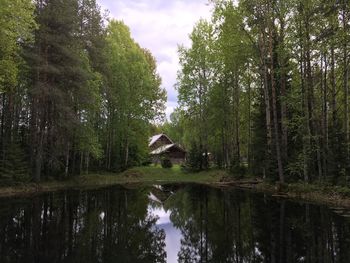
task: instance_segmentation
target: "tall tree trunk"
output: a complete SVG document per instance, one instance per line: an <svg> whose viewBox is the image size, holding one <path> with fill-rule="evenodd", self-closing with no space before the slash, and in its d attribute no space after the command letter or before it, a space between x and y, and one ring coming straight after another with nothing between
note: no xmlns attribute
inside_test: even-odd
<svg viewBox="0 0 350 263"><path fill-rule="evenodd" d="M66 150L65 163L65 178L68 178L69 168L70 152L70 145L68 142Z"/></svg>
<svg viewBox="0 0 350 263"><path fill-rule="evenodd" d="M282 148L282 156L284 161L287 161L288 157L288 138L287 115L287 106L286 102L287 98L287 92L286 88L287 84L287 61L285 52L286 52L284 43L285 39L285 23L284 18L282 14L280 14L279 19L280 23L279 46L279 56L278 54L279 61L280 73L281 95L280 99L281 109L281 126Z"/></svg>
<svg viewBox="0 0 350 263"><path fill-rule="evenodd" d="M88 153L86 153L85 158L85 166L86 164L85 169L85 174L87 174L88 176L89 172L89 168L90 158L90 154Z"/></svg>
<svg viewBox="0 0 350 263"><path fill-rule="evenodd" d="M129 139L127 136L125 143L125 151L124 168L125 170L128 166L129 158Z"/></svg>
<svg viewBox="0 0 350 263"><path fill-rule="evenodd" d="M42 131L41 130L38 134L38 140L37 142L38 144L36 148L35 166L34 173L34 181L38 183L39 181L40 183L41 175L42 166L43 158L43 148L44 132Z"/></svg>
<svg viewBox="0 0 350 263"><path fill-rule="evenodd" d="M323 94L323 98L322 115L323 115L322 120L322 124L323 146L323 178L327 177L327 170L328 172L327 163L327 158L329 149L328 148L328 101L327 97L328 93L327 76L327 59L326 55L322 55L324 56L321 56L321 83Z"/></svg>
<svg viewBox="0 0 350 263"><path fill-rule="evenodd" d="M303 145L303 167L304 181L309 183L310 177L309 173L310 171L310 166L309 162L310 158L311 142L310 119L309 106L309 100L307 79L307 75L306 70L307 72L306 54L307 46L306 42L308 41L306 35L305 37L304 28L302 24L302 20L300 20L299 24L299 28L300 50L301 48L299 65L300 69L301 86L302 94L302 102L304 114L304 125L302 137ZM299 11L305 18L306 17L302 1L299 4Z"/></svg>
<svg viewBox="0 0 350 263"><path fill-rule="evenodd" d="M282 185L285 182L283 166L281 153L280 142L280 137L278 121L277 104L277 96L275 78L274 62L273 41L273 34L271 26L270 25L269 32L270 37L269 42L270 68L271 86L272 104L273 116L274 132L276 152L276 156L278 167L279 181Z"/></svg>
<svg viewBox="0 0 350 263"><path fill-rule="evenodd" d="M344 33L343 39L344 37L343 44L343 61L344 73L343 80L344 96L344 100L345 114L344 123L346 138L347 160L348 163L350 159L349 147L350 147L350 137L349 110L349 103L348 99L349 95L349 84L348 53L348 20L346 14L346 3L342 3L344 4L342 13L343 35Z"/></svg>
<svg viewBox="0 0 350 263"><path fill-rule="evenodd" d="M332 98L331 102L332 120L332 125L335 130L337 127L337 114L336 97L337 93L336 86L335 64L335 52L333 44L331 47L331 78Z"/></svg>
<svg viewBox="0 0 350 263"><path fill-rule="evenodd" d="M266 41L266 37L265 32L261 33L259 39L260 59L260 63L262 67L261 72L262 70L263 89L264 93L265 109L266 133L267 151L266 149L267 157L266 162L264 167L263 168L263 177L266 178L266 172L267 174L270 167L269 163L269 159L271 158L272 133L271 116L271 102L269 89L268 74L268 69L266 60L267 56L267 54L265 46Z"/></svg>
<svg viewBox="0 0 350 263"><path fill-rule="evenodd" d="M0 145L2 148L4 141L5 124L5 104L6 96L4 92L1 97L2 97L1 106L1 131L0 129L1 134L0 143L1 143Z"/></svg>
<svg viewBox="0 0 350 263"><path fill-rule="evenodd" d="M84 153L83 151L80 152L80 156L79 171L79 175L82 175L83 173L83 167Z"/></svg>
<svg viewBox="0 0 350 263"><path fill-rule="evenodd" d="M248 167L250 170L251 166L251 151L252 139L251 118L251 109L252 105L251 100L251 88L250 75L248 77L248 98L248 146L247 153ZM250 72L248 73L250 74ZM248 70L249 72L249 69Z"/></svg>
<svg viewBox="0 0 350 263"><path fill-rule="evenodd" d="M234 85L234 97L235 103L234 112L235 118L234 116L235 122L235 146L236 150L235 157L236 161L235 165L239 166L240 164L240 117L240 113L239 109L240 99L238 77L238 73L236 69L235 68Z"/></svg>

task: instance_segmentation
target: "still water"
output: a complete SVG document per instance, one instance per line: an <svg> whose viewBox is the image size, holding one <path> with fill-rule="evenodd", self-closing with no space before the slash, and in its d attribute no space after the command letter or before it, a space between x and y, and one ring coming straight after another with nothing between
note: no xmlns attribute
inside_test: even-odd
<svg viewBox="0 0 350 263"><path fill-rule="evenodd" d="M301 262L350 262L350 213L346 210L288 201L234 189L218 189L197 185L167 186L117 187L88 191L70 191L46 194L29 198L10 198L0 199L0 263L23 262L27 263L81 262L85 263L100 262L140 263L173 262Z"/></svg>

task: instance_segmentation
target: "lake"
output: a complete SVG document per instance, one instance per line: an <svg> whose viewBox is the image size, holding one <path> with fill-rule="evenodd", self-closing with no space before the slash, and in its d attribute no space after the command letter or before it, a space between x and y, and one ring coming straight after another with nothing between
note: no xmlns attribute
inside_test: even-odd
<svg viewBox="0 0 350 263"><path fill-rule="evenodd" d="M123 263L184 262L316 262L350 262L350 212L340 208L334 208L274 198L269 196L235 189L219 189L198 185L172 185L156 186L119 186L95 190L58 192L23 198L0 198L0 263L27 262L39 263L68 262L119 262Z"/></svg>

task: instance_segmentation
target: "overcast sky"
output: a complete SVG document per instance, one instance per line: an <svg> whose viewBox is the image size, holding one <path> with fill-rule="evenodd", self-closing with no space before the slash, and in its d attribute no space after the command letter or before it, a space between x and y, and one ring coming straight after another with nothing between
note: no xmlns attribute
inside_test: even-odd
<svg viewBox="0 0 350 263"><path fill-rule="evenodd" d="M157 59L158 67L158 71L161 76L163 81L163 85L166 89L168 94L167 111L167 116L171 115L170 114L177 105L177 93L174 87L176 80L176 75L179 68L177 50L178 44L183 44L189 46L190 42L188 36L196 22L201 18L209 19L211 7L208 4L208 0L97 0L103 9L108 9L111 17L119 20L123 20L131 29L132 36L141 46L150 50Z"/></svg>

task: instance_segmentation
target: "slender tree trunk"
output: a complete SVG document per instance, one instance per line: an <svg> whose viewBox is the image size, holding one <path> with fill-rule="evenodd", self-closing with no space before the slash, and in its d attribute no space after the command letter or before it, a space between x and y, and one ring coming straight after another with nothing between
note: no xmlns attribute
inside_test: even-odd
<svg viewBox="0 0 350 263"><path fill-rule="evenodd" d="M1 102L2 106L1 111L1 139L0 143L1 141L1 146L3 146L4 141L5 123L4 124L5 120L5 103L6 97L4 92L1 97L2 97L2 101Z"/></svg>
<svg viewBox="0 0 350 263"><path fill-rule="evenodd" d="M248 146L247 153L248 167L250 170L251 166L251 151L252 137L251 120L251 88L250 75L247 77L249 78L248 83L248 119Z"/></svg>
<svg viewBox="0 0 350 263"><path fill-rule="evenodd" d="M128 166L129 158L129 140L127 136L125 143L125 157L124 168L125 170Z"/></svg>
<svg viewBox="0 0 350 263"><path fill-rule="evenodd" d="M280 72L281 94L280 100L281 108L281 126L282 148L282 156L284 161L287 161L288 157L288 138L287 115L287 106L286 101L287 97L287 92L286 88L287 84L287 64L285 51L284 36L285 25L284 16L279 16L280 23L279 46L279 57L278 55L279 60Z"/></svg>
<svg viewBox="0 0 350 263"><path fill-rule="evenodd" d="M304 161L303 166L304 181L309 183L310 178L309 173L310 167L309 163L309 159L311 145L310 116L308 104L308 90L306 78L307 75L306 70L307 72L306 54L305 56L306 50L306 37L304 31L303 25L302 24L302 20L300 20L299 25L299 35L301 51L300 54L300 60L299 62L301 83L302 97L302 102L304 114L304 127L302 136L303 146L303 157ZM305 11L304 13L302 1L299 4L299 12L305 17Z"/></svg>
<svg viewBox="0 0 350 263"><path fill-rule="evenodd" d="M70 152L70 146L68 142L67 146L65 160L65 178L68 178L69 168Z"/></svg>
<svg viewBox="0 0 350 263"><path fill-rule="evenodd" d="M337 93L336 88L336 84L335 65L335 52L334 47L332 44L331 51L331 79L332 97L331 103L332 119L332 124L334 129L338 128L337 127L337 122L336 97Z"/></svg>
<svg viewBox="0 0 350 263"><path fill-rule="evenodd" d="M269 173L270 167L270 162L271 154L272 146L271 148L272 142L272 136L271 113L271 102L269 89L268 74L268 69L266 60L267 56L267 54L265 46L266 41L266 37L265 32L261 33L259 39L260 57L260 61L262 68L262 74L263 86L265 106L266 136L267 147L266 152L267 156L265 164L263 168L263 178L265 179L267 174Z"/></svg>
<svg viewBox="0 0 350 263"><path fill-rule="evenodd" d="M342 13L343 32L344 36L343 45L343 60L344 74L343 78L344 78L343 82L344 94L344 100L345 114L344 123L346 138L347 160L348 163L350 159L350 154L349 150L350 144L350 134L349 113L349 84L348 53L348 36L348 20L346 14L346 10L345 12L346 7L345 2Z"/></svg>
<svg viewBox="0 0 350 263"><path fill-rule="evenodd" d="M321 55L321 81L323 93L323 106L322 108L323 112L322 125L323 145L323 177L325 178L327 175L328 168L327 167L328 145L328 101L327 96L328 92L327 77L327 58L325 54L323 57Z"/></svg>
<svg viewBox="0 0 350 263"><path fill-rule="evenodd" d="M89 172L89 167L90 157L89 153L86 153L85 160L86 167L85 168L85 172L88 176Z"/></svg>
<svg viewBox="0 0 350 263"><path fill-rule="evenodd" d="M80 158L79 171L79 175L82 175L83 173L83 162L84 158L84 154L83 150L80 154Z"/></svg>
<svg viewBox="0 0 350 263"><path fill-rule="evenodd" d="M270 57L270 61L271 65L270 64L271 73L270 71L271 81L271 86L272 102L273 118L274 130L275 138L276 156L278 167L279 180L282 185L285 181L283 167L281 152L280 143L280 137L278 121L277 104L277 96L275 80L274 64L273 41L273 37L272 28L269 29L270 33L269 46Z"/></svg>
<svg viewBox="0 0 350 263"><path fill-rule="evenodd" d="M1 157L0 166L1 169L1 163L3 167L5 163L5 140L4 135L5 127L4 129L5 111L4 113L5 105L5 93L3 93L1 97L1 118L0 139L0 159Z"/></svg>
<svg viewBox="0 0 350 263"><path fill-rule="evenodd" d="M38 143L36 151L35 164L34 177L34 181L38 183L39 181L40 183L41 175L42 166L43 156L43 148L44 132L42 131L40 131L38 135Z"/></svg>
<svg viewBox="0 0 350 263"><path fill-rule="evenodd" d="M110 113L109 115L108 128L108 132L106 150L107 158L106 165L106 169L109 170L111 169L111 149L112 141L111 137L112 129L112 118Z"/></svg>
<svg viewBox="0 0 350 263"><path fill-rule="evenodd" d="M236 163L235 165L239 166L240 164L240 116L239 107L240 101L239 86L238 79L238 75L237 70L235 70L234 83L234 94L235 106L234 110L235 118L235 139L236 155L235 153L236 159Z"/></svg>

